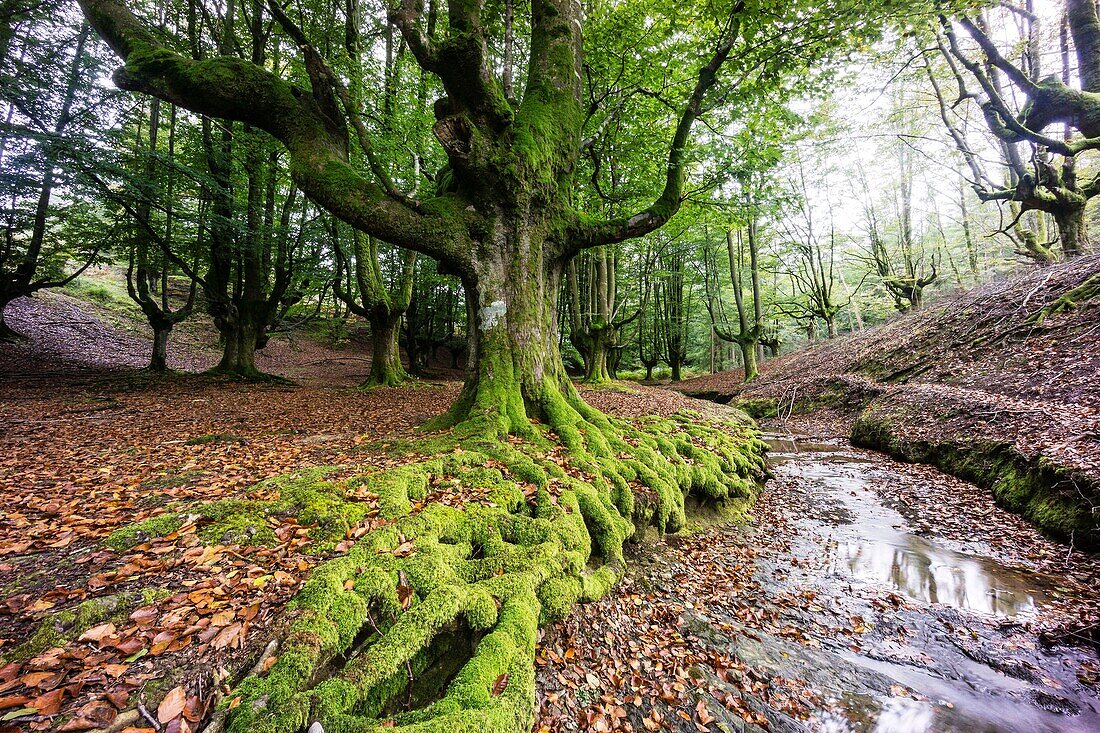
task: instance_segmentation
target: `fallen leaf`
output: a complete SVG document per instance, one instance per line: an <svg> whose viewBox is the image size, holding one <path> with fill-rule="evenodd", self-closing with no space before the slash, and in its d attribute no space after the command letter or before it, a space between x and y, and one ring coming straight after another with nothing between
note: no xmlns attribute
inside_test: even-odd
<svg viewBox="0 0 1100 733"><path fill-rule="evenodd" d="M186 694L182 686L175 686L165 697L158 706L156 716L158 721L163 724L180 716L184 708L186 701Z"/></svg>

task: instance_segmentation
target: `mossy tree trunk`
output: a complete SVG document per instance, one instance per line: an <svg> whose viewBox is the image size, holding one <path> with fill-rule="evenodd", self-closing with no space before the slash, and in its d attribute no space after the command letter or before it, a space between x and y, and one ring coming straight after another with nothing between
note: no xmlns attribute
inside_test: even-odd
<svg viewBox="0 0 1100 733"><path fill-rule="evenodd" d="M357 229L392 244L432 256L461 277L467 292L471 340L465 388L445 420L452 423L488 416L495 432L531 432L530 417L549 419L555 429L574 424L582 412L592 416L567 379L558 348L556 315L558 288L567 262L580 251L641 236L664 225L683 201L690 132L738 34L740 5L735 5L681 113L670 145L665 184L651 206L627 216L602 221L574 209L575 172L581 151L583 6L571 0L532 0L526 87L519 101L508 100L493 66L479 3L459 0L448 2L448 24L442 39L426 35L422 4L406 0L389 12L418 65L441 80L446 95L436 101L434 133L447 155L452 183L431 199L402 195L373 155L367 130L346 88L300 28L273 2L268 9L303 54L310 88L299 89L258 63L232 58L190 60L163 46L152 30L129 10L124 0L80 0L85 16L126 63L114 76L122 88L148 93L206 115L237 120L263 129L286 146L294 179L310 198ZM369 175L353 163L351 132L369 166ZM239 348L241 365L251 351Z"/></svg>
<svg viewBox="0 0 1100 733"><path fill-rule="evenodd" d="M563 262L546 257L546 242L538 239L546 232L533 213L508 223L503 211L496 228L483 245L474 269L462 277L467 296L469 347L466 378L461 395L443 421L449 425L471 420L489 420L491 429L498 434L527 433L530 429L529 417L553 422L569 404L580 401L566 373L558 346L556 295L561 282Z"/></svg>
<svg viewBox="0 0 1100 733"><path fill-rule="evenodd" d="M1087 220L1085 214L1086 208L1083 204L1079 206L1068 206L1053 213L1054 219L1057 226L1060 245L1063 256L1069 259L1088 253L1090 248L1087 229Z"/></svg>
<svg viewBox="0 0 1100 733"><path fill-rule="evenodd" d="M361 302L357 301L352 294L344 290L339 279L332 281L336 294L353 312L368 321L371 331L372 355L371 370L362 387L395 386L409 379L401 362L398 338L402 318L410 304L413 290L416 260L416 253L411 251L403 252L401 268L395 277L392 289L388 287L380 265L378 244L375 239L353 230L351 236L354 261L349 263L341 248L338 227L334 227L338 270L352 269Z"/></svg>

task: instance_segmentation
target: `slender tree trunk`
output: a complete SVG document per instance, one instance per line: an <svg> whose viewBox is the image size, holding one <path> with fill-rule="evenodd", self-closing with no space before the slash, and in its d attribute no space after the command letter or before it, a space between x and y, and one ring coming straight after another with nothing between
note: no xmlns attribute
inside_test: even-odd
<svg viewBox="0 0 1100 733"><path fill-rule="evenodd" d="M742 356L743 370L743 382L749 383L759 375L756 360L756 346L761 334L760 320L759 287L757 273L752 271L754 309L751 328L744 297L740 266L741 258L740 248L734 245L733 230L727 230L726 235L727 253L738 318L739 332L736 340ZM750 266L755 265L756 259L753 255ZM742 243L740 230L738 236L738 244ZM751 248L755 251L754 241Z"/></svg>
<svg viewBox="0 0 1100 733"><path fill-rule="evenodd" d="M757 363L763 360L763 350L759 341L765 334L764 323L763 303L760 280L760 272L757 241L756 237L757 229L755 214L748 223L748 246L750 258L750 271L752 284L754 337L754 358L753 362L754 376L758 375Z"/></svg>
<svg viewBox="0 0 1100 733"><path fill-rule="evenodd" d="M966 203L966 192L964 187L960 185L959 190L960 194L959 201L964 239L967 251L968 265L972 279L976 281L978 276L978 251L973 239L971 230L969 213Z"/></svg>
<svg viewBox="0 0 1100 733"><path fill-rule="evenodd" d="M388 313L374 313L370 319L372 350L371 369L367 380L362 386L366 388L381 386L396 386L407 380L408 376L401 362L398 337L401 313L392 314Z"/></svg>
<svg viewBox="0 0 1100 733"><path fill-rule="evenodd" d="M169 339L173 326L169 325L160 325L154 326L154 335L151 358L148 371L153 372L162 373L168 371L167 360L167 347Z"/></svg>

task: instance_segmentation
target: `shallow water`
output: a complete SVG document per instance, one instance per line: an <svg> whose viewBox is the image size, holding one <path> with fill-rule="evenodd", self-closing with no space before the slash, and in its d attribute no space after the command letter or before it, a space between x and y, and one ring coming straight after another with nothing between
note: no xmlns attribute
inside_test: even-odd
<svg viewBox="0 0 1100 733"><path fill-rule="evenodd" d="M742 660L788 678L806 680L825 700L805 723L769 713L772 730L835 733L1015 733L1019 731L1050 733L1100 733L1100 702L1094 689L1081 685L1075 674L1082 662L1095 659L1091 652L1075 648L1043 649L1026 627L1050 601L1056 579L1003 564L972 546L912 533L904 515L885 505L873 488L891 469L890 461L837 444L810 444L777 438L771 441L773 472L812 507L792 517L794 570L788 573L780 558L762 559L757 574L772 593L815 591L820 614L802 617L800 628L828 628L838 617L867 618L869 628L857 641L823 634L807 646L752 631L721 637ZM896 611L882 612L884 598L897 605Z"/></svg>

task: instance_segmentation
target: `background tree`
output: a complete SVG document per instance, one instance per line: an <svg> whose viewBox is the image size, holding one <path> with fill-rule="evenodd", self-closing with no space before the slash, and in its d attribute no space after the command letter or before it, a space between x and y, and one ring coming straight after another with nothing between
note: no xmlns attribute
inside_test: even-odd
<svg viewBox="0 0 1100 733"><path fill-rule="evenodd" d="M42 15L58 9L49 3L36 9L6 7L5 42L0 72L6 109L6 124L0 143L0 198L5 201L5 234L0 249L0 342L21 338L5 323L4 312L10 301L45 289L65 286L96 261L106 243L102 236L90 236L86 241L60 239L56 222L63 209L75 222L81 218L78 209L87 209L87 200L69 199L58 204L56 193L59 187L76 182L74 159L84 155L83 147L71 138L73 127L89 124L100 115L105 95L91 85L95 64L88 52L91 30L87 23L73 24L71 16L54 17ZM60 86L48 81L59 68L64 70ZM22 21L17 29L11 21Z"/></svg>
<svg viewBox="0 0 1100 733"><path fill-rule="evenodd" d="M148 371L162 372L167 370L167 347L170 334L174 327L190 316L194 308L199 281L196 275L198 268L196 245L186 255L192 261L186 272L188 284L184 302L173 310L171 272L178 269L172 259L179 259L177 241L175 147L176 143L177 115L174 107L170 106L162 190L159 160L160 153L161 101L155 98L150 100L146 129L146 149L141 144L143 130L139 124L135 132L138 143L135 157L141 169L138 173L143 184L141 196L131 209L135 222L130 233L128 266L126 277L128 295L137 303L153 331L153 344ZM153 217L154 201L162 211L163 224L159 229ZM201 241L196 237L190 240L194 246Z"/></svg>
<svg viewBox="0 0 1100 733"><path fill-rule="evenodd" d="M377 240L356 230L342 226L334 221L332 225L334 248L337 260L337 273L348 271L358 291L359 300L342 288L340 276L332 280L335 293L353 312L367 320L370 325L372 350L371 369L364 387L395 386L406 380L407 375L401 361L398 339L402 320L413 298L416 253L408 250L402 254L400 268L393 271L392 284L388 284L379 259L379 248ZM352 257L349 261L341 240L341 231L351 240Z"/></svg>

